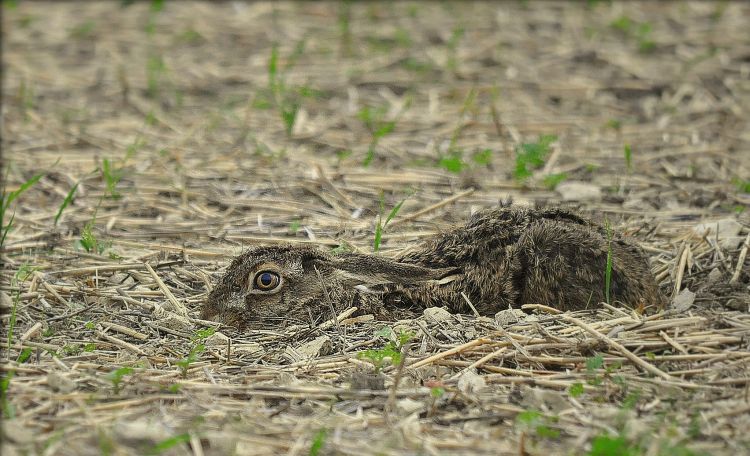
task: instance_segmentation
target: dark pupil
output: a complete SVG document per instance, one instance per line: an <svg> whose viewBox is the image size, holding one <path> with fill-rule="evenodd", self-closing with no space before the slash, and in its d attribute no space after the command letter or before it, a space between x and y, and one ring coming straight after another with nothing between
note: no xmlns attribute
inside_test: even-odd
<svg viewBox="0 0 750 456"><path fill-rule="evenodd" d="M272 284L273 280L273 276L269 273L262 273L260 277L260 283L264 286L269 286Z"/></svg>

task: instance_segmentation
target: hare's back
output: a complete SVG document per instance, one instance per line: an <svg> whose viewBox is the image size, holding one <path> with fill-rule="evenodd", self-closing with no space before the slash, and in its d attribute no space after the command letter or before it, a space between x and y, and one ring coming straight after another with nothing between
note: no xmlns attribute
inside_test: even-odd
<svg viewBox="0 0 750 456"><path fill-rule="evenodd" d="M639 305L642 300L646 304L661 304L661 299L647 261L640 248L615 234L607 236L606 231L594 225L587 226L547 220L542 220L532 224L519 240L517 251L526 274L522 295L525 302L545 303L564 310L591 307L605 300L608 257L611 251L610 288L610 298L632 306Z"/></svg>

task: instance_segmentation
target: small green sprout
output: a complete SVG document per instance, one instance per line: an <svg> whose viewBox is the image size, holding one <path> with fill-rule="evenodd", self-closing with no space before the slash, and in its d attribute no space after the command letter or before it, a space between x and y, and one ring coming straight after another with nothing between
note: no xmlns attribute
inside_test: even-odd
<svg viewBox="0 0 750 456"><path fill-rule="evenodd" d="M628 173L632 173L633 169L632 156L632 149L630 145L631 144L625 144L624 147L623 151L627 169Z"/></svg>
<svg viewBox="0 0 750 456"><path fill-rule="evenodd" d="M380 213L378 217L375 229L373 248L373 252L378 252L380 247L383 232L388 224L398 213L408 196L397 203L390 211L384 222L382 221L384 209L384 198L381 192L380 205Z"/></svg>
<svg viewBox="0 0 750 456"><path fill-rule="evenodd" d="M361 351L356 355L360 359L365 359L371 362L375 368L377 373L388 364L397 365L401 362L401 351L406 344L415 337L415 334L409 331L401 332L397 335L389 327L385 327L376 333L376 336L391 338L382 349L370 349Z"/></svg>
<svg viewBox="0 0 750 456"><path fill-rule="evenodd" d="M6 226L5 223L6 217L13 202L22 194L38 182L44 175L44 173L38 173L27 180L17 189L11 192L6 193L7 173L6 174L3 184L2 200L1 198L0 203L0 248L4 245L7 235L11 229L14 221L15 213L12 214Z"/></svg>
<svg viewBox="0 0 750 456"><path fill-rule="evenodd" d="M96 26L95 22L91 20L88 20L74 27L70 30L69 35L72 38L78 39L80 40L93 38Z"/></svg>
<svg viewBox="0 0 750 456"><path fill-rule="evenodd" d="M113 388L115 394L119 394L121 387L122 382L125 377L134 373L134 369L130 367L122 367L115 370L108 374L107 378L111 381Z"/></svg>
<svg viewBox="0 0 750 456"><path fill-rule="evenodd" d="M160 454L181 444L189 443L190 439L190 433L182 433L166 439L159 442L154 445L147 453L151 455L156 455Z"/></svg>
<svg viewBox="0 0 750 456"><path fill-rule="evenodd" d="M543 181L544 186L549 190L553 190L561 183L567 179L567 173L555 173L544 176Z"/></svg>
<svg viewBox="0 0 750 456"><path fill-rule="evenodd" d="M467 165L463 160L461 151L455 150L449 154L441 158L438 165L450 172L457 174L461 173L465 169Z"/></svg>
<svg viewBox="0 0 750 456"><path fill-rule="evenodd" d="M147 86L147 96L150 98L157 98L161 90L161 82L167 70L167 67L163 59L160 55L152 55L148 57L146 64Z"/></svg>
<svg viewBox="0 0 750 456"><path fill-rule="evenodd" d="M740 193L750 193L750 179L746 179L734 178L732 181Z"/></svg>
<svg viewBox="0 0 750 456"><path fill-rule="evenodd" d="M114 169L113 163L107 158L103 159L101 168L102 176L105 181L106 187L106 191L105 195L108 194L114 199L120 198L121 195L117 192L116 187L122 177L122 169Z"/></svg>
<svg viewBox="0 0 750 456"><path fill-rule="evenodd" d="M401 113L393 120L386 120L387 108L384 106L375 107L365 106L358 112L357 117L363 122L365 126L371 134L371 139L366 156L362 164L365 168L370 165L374 158L376 148L381 139L393 132Z"/></svg>
<svg viewBox="0 0 750 456"><path fill-rule="evenodd" d="M547 438L556 438L560 436L560 431L549 427L548 425L557 421L555 417L549 418L534 410L530 410L519 413L516 417L516 424L523 429L526 429L534 432L538 437Z"/></svg>
<svg viewBox="0 0 750 456"><path fill-rule="evenodd" d="M318 456L323 448L324 447L328 432L326 429L321 429L314 435L312 443L309 452L309 456Z"/></svg>
<svg viewBox="0 0 750 456"><path fill-rule="evenodd" d="M580 396L584 393L584 385L580 382L576 382L569 387L568 392L571 397L576 398Z"/></svg>
<svg viewBox="0 0 750 456"><path fill-rule="evenodd" d="M537 141L532 143L522 143L516 150L515 168L513 174L517 181L522 182L532 176L534 170L541 168L544 164L546 159L550 152L550 146L557 140L557 136L553 135L540 135Z"/></svg>
<svg viewBox="0 0 750 456"><path fill-rule="evenodd" d="M472 159L478 166L489 166L492 160L492 155L493 153L491 149L485 149L476 152L472 155Z"/></svg>
<svg viewBox="0 0 750 456"><path fill-rule="evenodd" d="M437 399L441 397L445 394L445 388L439 386L435 386L430 389L430 394L433 398Z"/></svg>

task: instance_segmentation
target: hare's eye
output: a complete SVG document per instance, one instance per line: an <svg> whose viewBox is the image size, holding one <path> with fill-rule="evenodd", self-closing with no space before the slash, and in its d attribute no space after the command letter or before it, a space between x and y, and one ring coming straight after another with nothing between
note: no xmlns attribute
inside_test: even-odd
<svg viewBox="0 0 750 456"><path fill-rule="evenodd" d="M279 286L280 282L280 278L278 274L274 272L270 271L261 271L256 274L254 281L254 288L264 291L269 291L274 289Z"/></svg>

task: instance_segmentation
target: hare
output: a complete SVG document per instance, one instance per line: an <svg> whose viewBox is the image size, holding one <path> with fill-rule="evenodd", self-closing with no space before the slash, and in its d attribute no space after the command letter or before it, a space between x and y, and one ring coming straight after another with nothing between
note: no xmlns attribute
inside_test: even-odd
<svg viewBox="0 0 750 456"><path fill-rule="evenodd" d="M388 319L408 309L444 306L455 312L477 312L488 315L527 303L543 304L562 310L593 308L605 299L605 279L608 255L611 251L610 297L614 301L631 306L663 305L663 300L642 250L617 234L567 211L556 209L534 209L509 207L486 210L476 213L466 225L437 235L391 259L380 256L351 253L332 254L310 246L264 246L252 248L235 258L217 285L210 293L202 311L202 318L213 319L242 328L261 325L269 322L326 318L351 306L357 306L360 313L373 313L377 318Z"/></svg>

